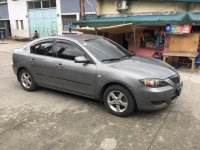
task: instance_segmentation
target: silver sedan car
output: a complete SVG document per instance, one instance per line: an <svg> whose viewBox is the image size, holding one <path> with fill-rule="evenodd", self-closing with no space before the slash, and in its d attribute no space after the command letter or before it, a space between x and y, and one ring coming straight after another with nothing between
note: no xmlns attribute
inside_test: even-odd
<svg viewBox="0 0 200 150"><path fill-rule="evenodd" d="M13 68L18 80L21 84L22 88L27 91L32 91L36 90L38 86L45 87L95 99L103 102L107 110L113 114L119 116L128 116L135 110L158 110L164 108L177 99L181 92L182 84L178 72L170 66L162 61L134 55L123 48L114 42L101 36L89 35L70 35L66 36L60 36L37 39L31 42L21 49L15 49L13 55Z"/></svg>

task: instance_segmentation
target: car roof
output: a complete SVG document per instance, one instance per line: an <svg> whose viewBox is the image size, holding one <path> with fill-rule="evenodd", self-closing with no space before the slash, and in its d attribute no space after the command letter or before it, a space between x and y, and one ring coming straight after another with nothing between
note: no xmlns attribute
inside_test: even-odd
<svg viewBox="0 0 200 150"><path fill-rule="evenodd" d="M69 40L74 41L79 41L79 42L92 40L95 39L104 38L101 36L96 35L84 34L68 34L64 35L60 35L47 37L40 38L36 40L34 40L28 44L29 46L30 45L34 44L43 40L47 40L52 38L55 39ZM27 47L27 44L26 46L24 47Z"/></svg>
<svg viewBox="0 0 200 150"><path fill-rule="evenodd" d="M67 39L76 40L81 42L82 41L89 41L90 40L102 38L102 37L97 35L83 34L65 34L67 35L54 36L54 38Z"/></svg>
<svg viewBox="0 0 200 150"><path fill-rule="evenodd" d="M85 41L95 39L102 38L102 37L97 35L83 34L69 34L64 36L66 36L66 37L74 39L80 41Z"/></svg>

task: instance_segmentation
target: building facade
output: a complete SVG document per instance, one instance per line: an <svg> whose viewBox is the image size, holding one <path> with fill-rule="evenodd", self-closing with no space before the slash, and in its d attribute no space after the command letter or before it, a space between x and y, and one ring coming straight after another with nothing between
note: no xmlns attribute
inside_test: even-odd
<svg viewBox="0 0 200 150"><path fill-rule="evenodd" d="M36 29L38 32L40 37L65 34L70 32L68 26L72 24L72 22L79 19L79 11L80 7L79 0L36 0L38 1L32 0L0 0L0 15L1 25L3 21L7 21L10 23L6 26L10 27L10 28L11 32L12 37L18 39L24 38L27 39L32 38ZM88 18L92 17L96 15L96 0L85 0L85 7L86 17ZM7 34L9 35L9 31Z"/></svg>
<svg viewBox="0 0 200 150"><path fill-rule="evenodd" d="M18 0L19 1L8 0L8 9L10 18L11 30L13 39L14 38L26 38L28 39L34 36L34 32L36 29L41 37L53 35L57 34L57 15L56 4L56 0L38 1Z"/></svg>
<svg viewBox="0 0 200 150"><path fill-rule="evenodd" d="M68 25L71 25L73 21L77 21L80 20L80 7L79 0L61 0L57 2L59 3L58 4L57 13L59 14L58 17L58 24L59 28L58 29L58 34L65 34L70 32L68 28ZM85 0L85 17L88 18L88 19L93 17L96 16L96 0Z"/></svg>
<svg viewBox="0 0 200 150"><path fill-rule="evenodd" d="M27 4L25 0L14 1L12 0L7 0L8 4L8 9L10 22L11 28L11 34L13 38L20 37L24 38L28 38L29 36L29 28L27 12Z"/></svg>
<svg viewBox="0 0 200 150"><path fill-rule="evenodd" d="M7 0L0 0L0 39L2 38L9 37L11 34L10 25L9 16L8 9L8 5Z"/></svg>
<svg viewBox="0 0 200 150"><path fill-rule="evenodd" d="M27 4L27 8L29 24L29 30L31 37L33 37L33 33L36 31L38 32L40 37L44 37L58 34L57 17L57 9L56 0L48 0L46 1L28 1Z"/></svg>
<svg viewBox="0 0 200 150"><path fill-rule="evenodd" d="M122 25L120 34L120 28L116 28L116 34L112 33L107 33L110 31L108 30L104 33L100 32L100 30L98 34L105 36L114 40L131 51L134 51L138 54L153 57L156 52L163 53L169 48L170 40L173 36L172 34L167 34L166 29L167 25L171 26L175 29L189 28L192 26L191 32L200 32L200 1L194 0L156 0L152 1L144 0L133 1L127 0L97 0L97 18L78 22L74 22L74 24L82 26L88 26L97 28L102 27L120 25L131 23L133 26L132 28L124 30Z"/></svg>

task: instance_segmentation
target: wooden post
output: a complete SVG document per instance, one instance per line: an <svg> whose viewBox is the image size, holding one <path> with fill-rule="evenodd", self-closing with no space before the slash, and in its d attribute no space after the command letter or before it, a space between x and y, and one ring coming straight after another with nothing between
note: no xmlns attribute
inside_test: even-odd
<svg viewBox="0 0 200 150"><path fill-rule="evenodd" d="M188 58L192 60L191 72L192 71L194 71L195 67L195 58L194 57L190 57Z"/></svg>
<svg viewBox="0 0 200 150"><path fill-rule="evenodd" d="M80 6L80 20L84 20L85 12L85 0L79 0Z"/></svg>
<svg viewBox="0 0 200 150"><path fill-rule="evenodd" d="M163 56L163 61L166 62L168 56Z"/></svg>
<svg viewBox="0 0 200 150"><path fill-rule="evenodd" d="M95 29L95 35L98 35L97 28L96 26Z"/></svg>
<svg viewBox="0 0 200 150"><path fill-rule="evenodd" d="M134 51L136 54L136 28L135 23L133 27L134 40Z"/></svg>

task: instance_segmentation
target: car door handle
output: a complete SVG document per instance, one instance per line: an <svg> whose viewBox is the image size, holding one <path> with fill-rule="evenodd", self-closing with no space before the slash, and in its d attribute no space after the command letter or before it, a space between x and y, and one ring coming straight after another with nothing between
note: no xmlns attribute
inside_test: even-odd
<svg viewBox="0 0 200 150"><path fill-rule="evenodd" d="M33 64L35 64L36 63L34 58L33 58L29 61Z"/></svg>
<svg viewBox="0 0 200 150"><path fill-rule="evenodd" d="M55 66L59 69L60 69L64 68L61 66L64 66L60 63Z"/></svg>

